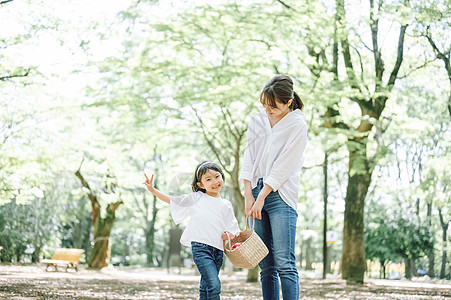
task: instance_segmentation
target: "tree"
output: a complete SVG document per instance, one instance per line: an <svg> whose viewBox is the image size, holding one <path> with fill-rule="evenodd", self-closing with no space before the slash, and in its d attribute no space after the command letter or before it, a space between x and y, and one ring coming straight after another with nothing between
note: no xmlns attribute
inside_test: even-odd
<svg viewBox="0 0 451 300"><path fill-rule="evenodd" d="M92 212L91 211L92 223L94 227L94 246L88 260L88 264L89 268L100 269L109 265L110 260L109 245L109 239L115 219L115 213L120 204L124 204L122 201L118 201L108 204L106 208L106 214L102 219L101 212L101 208L97 194L90 186L81 173L81 168L83 161L81 162L79 169L74 173L79 179L83 187L87 190L86 192L91 202ZM105 184L104 191L108 193L115 193L117 185L113 179L115 176L108 173Z"/></svg>
<svg viewBox="0 0 451 300"><path fill-rule="evenodd" d="M435 200L435 205L437 208L439 216L440 227L442 228L442 255L440 271L440 278L446 278L446 267L449 263L447 250L448 246L448 242L447 233L449 224L451 220L448 217L451 210L449 198L451 198L450 191L450 177L451 175L446 165L450 158L449 152L445 152L446 154L442 157L438 156L431 159L427 168L426 167L425 183L422 187L426 196Z"/></svg>
<svg viewBox="0 0 451 300"><path fill-rule="evenodd" d="M373 213L377 213L379 215L372 218L365 231L366 243L366 253L369 259L377 259L381 263L385 279L385 266L388 261L393 261L399 258L403 258L406 263L406 278L411 280L414 270L411 261L414 261L423 255L429 252L433 246L429 229L427 224L420 224L413 207L407 202L400 202L392 209L387 209L380 204Z"/></svg>
<svg viewBox="0 0 451 300"><path fill-rule="evenodd" d="M396 259L399 255L395 251L393 246L394 238L387 225L383 219L376 219L371 221L365 228L365 250L366 258L372 260L377 260L381 265L381 271L380 278L386 278L386 267L388 262Z"/></svg>

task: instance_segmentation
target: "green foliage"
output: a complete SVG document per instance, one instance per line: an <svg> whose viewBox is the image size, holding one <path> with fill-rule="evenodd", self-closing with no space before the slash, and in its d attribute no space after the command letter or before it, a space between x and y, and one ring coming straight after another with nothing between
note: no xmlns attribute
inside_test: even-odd
<svg viewBox="0 0 451 300"><path fill-rule="evenodd" d="M378 216L372 216L365 230L365 245L366 257L370 259L375 259L383 263L390 261L395 261L400 258L408 258L417 259L422 256L427 254L433 248L432 239L432 234L429 230L427 224L421 224L417 215L405 204L391 209L386 212L382 206L378 207Z"/></svg>

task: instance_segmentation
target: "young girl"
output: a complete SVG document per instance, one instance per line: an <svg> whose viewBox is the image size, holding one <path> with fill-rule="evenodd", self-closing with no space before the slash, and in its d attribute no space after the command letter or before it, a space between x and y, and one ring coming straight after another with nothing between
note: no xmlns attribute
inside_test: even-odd
<svg viewBox="0 0 451 300"><path fill-rule="evenodd" d="M153 187L153 181L154 175L149 179L145 173L146 180L144 183L149 191L161 200L169 204L172 218L177 225L189 216L190 220L180 239L181 244L187 246L191 246L193 259L201 275L200 288L199 287L200 299L220 299L221 285L218 275L223 261L223 240L227 240L227 232L232 239L240 232L237 221L234 215L233 208L229 201L220 197L219 193L224 184L224 175L221 169L217 164L208 161L204 161L196 167L192 184L193 193L181 196L169 196L159 191Z"/></svg>

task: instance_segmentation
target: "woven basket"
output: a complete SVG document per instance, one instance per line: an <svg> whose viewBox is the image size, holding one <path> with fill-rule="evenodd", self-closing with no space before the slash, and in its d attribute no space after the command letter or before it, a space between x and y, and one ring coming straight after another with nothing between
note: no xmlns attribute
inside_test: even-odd
<svg viewBox="0 0 451 300"><path fill-rule="evenodd" d="M231 240L230 238L224 241L224 251L226 255L233 265L238 268L244 268L251 269L255 267L262 259L266 257L269 252L266 246L259 236L255 232L253 228L250 230L248 224L246 224L246 230L240 232L238 236ZM240 246L232 250L232 245L236 243L242 243ZM255 218L254 221L252 224L255 224Z"/></svg>

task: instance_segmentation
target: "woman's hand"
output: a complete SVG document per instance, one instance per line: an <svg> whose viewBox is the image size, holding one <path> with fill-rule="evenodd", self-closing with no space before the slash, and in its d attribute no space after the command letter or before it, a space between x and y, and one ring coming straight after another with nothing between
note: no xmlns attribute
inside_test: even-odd
<svg viewBox="0 0 451 300"><path fill-rule="evenodd" d="M256 218L261 220L261 211L264 205L264 198L260 197L258 197L256 201L254 203L248 215L247 216L251 218Z"/></svg>
<svg viewBox="0 0 451 300"><path fill-rule="evenodd" d="M231 241L234 237L235 239L235 235L227 231L224 231L222 235L222 239L224 240L228 240L229 238L230 236ZM229 237L228 236L229 234Z"/></svg>
<svg viewBox="0 0 451 300"><path fill-rule="evenodd" d="M255 198L253 197L252 193L248 193L250 194L245 194L245 215L249 217L250 216L250 212L255 202Z"/></svg>
<svg viewBox="0 0 451 300"><path fill-rule="evenodd" d="M259 194L250 211L247 215L248 217L260 219L261 221L261 211L264 205L267 195L273 190L272 187L265 183Z"/></svg>
<svg viewBox="0 0 451 300"><path fill-rule="evenodd" d="M153 184L154 174L152 174L150 181L146 174L143 175L147 178L146 179L145 182L142 184L146 185L147 189L152 193L154 192L154 188Z"/></svg>

